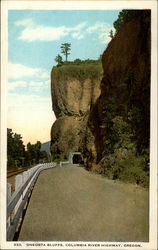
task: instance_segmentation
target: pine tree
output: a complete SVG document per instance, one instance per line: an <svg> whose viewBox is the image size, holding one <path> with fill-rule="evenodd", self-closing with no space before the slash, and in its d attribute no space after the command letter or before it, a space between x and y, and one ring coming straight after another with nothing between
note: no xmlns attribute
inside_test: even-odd
<svg viewBox="0 0 158 250"><path fill-rule="evenodd" d="M109 36L112 40L114 37L114 35L113 30L110 30L109 35Z"/></svg>
<svg viewBox="0 0 158 250"><path fill-rule="evenodd" d="M70 46L71 48L71 44L69 43L65 43L63 44L62 44L60 48L61 48L61 53L63 53L66 57L66 61L67 63L67 58L70 53L68 52L71 50Z"/></svg>

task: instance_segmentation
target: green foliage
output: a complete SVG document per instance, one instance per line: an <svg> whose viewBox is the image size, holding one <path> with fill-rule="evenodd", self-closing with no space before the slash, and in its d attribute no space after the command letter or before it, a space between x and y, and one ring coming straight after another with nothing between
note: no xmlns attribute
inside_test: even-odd
<svg viewBox="0 0 158 250"><path fill-rule="evenodd" d="M114 34L113 30L110 30L109 35L109 36L112 40L114 38Z"/></svg>
<svg viewBox="0 0 158 250"><path fill-rule="evenodd" d="M64 153L61 153L57 154L52 154L52 161L59 163L61 162L59 161L67 161L68 160L68 156Z"/></svg>
<svg viewBox="0 0 158 250"><path fill-rule="evenodd" d="M82 64L82 60L81 60L77 58L77 59L74 60L74 64L78 65L81 64Z"/></svg>
<svg viewBox="0 0 158 250"><path fill-rule="evenodd" d="M82 63L84 64L73 64L71 63L65 64L60 67L54 67L53 70L53 78L57 81L63 78L64 78L64 80L71 78L73 78L77 79L81 81L86 79L89 78L91 79L98 78L101 76L102 72L102 68L101 63L98 62L96 65L96 63L90 64Z"/></svg>
<svg viewBox="0 0 158 250"><path fill-rule="evenodd" d="M143 112L143 111L142 107L140 107L133 105L133 106L128 113L128 115L129 123L130 123L133 130L133 139L136 141L137 149L139 153L143 152L144 148L148 148L149 146L149 127L148 120L150 119L149 114Z"/></svg>
<svg viewBox="0 0 158 250"><path fill-rule="evenodd" d="M7 151L8 159L7 164L8 168L10 168L16 165L19 166L21 161L22 157L24 157L25 149L25 147L22 140L22 136L21 135L16 133L14 134L12 131L12 129L8 129L7 127Z"/></svg>
<svg viewBox="0 0 158 250"><path fill-rule="evenodd" d="M39 163L39 160L43 159L47 160L47 154L45 151L41 151L41 142L37 141L37 143L35 144L28 143L27 146L27 150L25 150L25 148L24 144L22 140L22 136L20 134L14 133L13 134L12 129L7 129L7 167L8 169L11 168L23 166L28 166L37 163Z"/></svg>
<svg viewBox="0 0 158 250"><path fill-rule="evenodd" d="M116 33L121 29L124 24L130 21L137 16L141 14L142 10L122 10L119 14L118 18L114 23L113 25L116 31Z"/></svg>
<svg viewBox="0 0 158 250"><path fill-rule="evenodd" d="M67 58L69 54L70 55L69 51L71 50L71 44L69 43L63 43L60 48L61 48L61 53L63 53L64 54L66 58L66 62L67 62Z"/></svg>
<svg viewBox="0 0 158 250"><path fill-rule="evenodd" d="M100 137L102 141L103 149L99 155L98 162L100 161L106 175L114 179L119 179L137 183L143 186L148 186L149 180L149 149L150 127L150 82L145 82L141 83L135 72L129 72L126 77L125 81L115 86L115 90L112 96L108 93L101 110L102 114L100 117Z"/></svg>
<svg viewBox="0 0 158 250"><path fill-rule="evenodd" d="M133 141L132 137L132 129L130 125L127 121L123 120L123 117L119 116L115 116L112 120L111 134L110 134L108 143L112 146L107 149L107 147L103 153L104 157L100 163L104 169L105 175L113 179L119 179L121 180L139 184L143 186L147 187L149 183L149 153L147 149L140 155L137 154L137 150L135 141Z"/></svg>
<svg viewBox="0 0 158 250"><path fill-rule="evenodd" d="M64 61L64 65L82 65L93 64L97 65L97 64L101 63L101 54L98 60L97 60L90 59L82 60L78 58L73 61L65 62Z"/></svg>
<svg viewBox="0 0 158 250"><path fill-rule="evenodd" d="M113 119L117 116L122 116L124 120L128 123L131 129L130 134L131 134L131 138L135 143L138 153L141 154L143 150L149 147L150 125L150 85L149 83L144 92L143 88L145 83L141 84L133 72L129 72L124 82L120 83L119 85L115 87L115 90L112 96L107 98L106 102L107 102L102 111L104 115L103 114L101 124L106 130L106 139L107 141L113 132L111 129L113 125ZM111 138L107 152L110 146L113 148L113 139Z"/></svg>
<svg viewBox="0 0 158 250"><path fill-rule="evenodd" d="M57 61L57 66L61 66L63 64L62 57L58 54L55 59L56 63Z"/></svg>
<svg viewBox="0 0 158 250"><path fill-rule="evenodd" d="M25 152L25 156L27 164L29 165L29 164L31 165L33 163L38 163L39 161L39 160L43 159L47 160L47 153L45 151L41 151L41 143L42 142L38 141L34 144L28 143L27 146L27 151Z"/></svg>
<svg viewBox="0 0 158 250"><path fill-rule="evenodd" d="M149 183L149 166L146 162L145 156L144 155L140 156L141 155L137 156L134 151L134 149L129 149L121 148L116 150L113 154L107 155L109 156L105 158L107 159L102 160L102 163L101 163L105 170L104 172L107 177L114 179L118 179L129 182L139 184L145 187L148 187Z"/></svg>

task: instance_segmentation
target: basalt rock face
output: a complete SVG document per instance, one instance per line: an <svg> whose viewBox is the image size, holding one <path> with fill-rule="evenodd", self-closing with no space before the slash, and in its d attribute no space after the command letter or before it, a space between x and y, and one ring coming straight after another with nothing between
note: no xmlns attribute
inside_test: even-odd
<svg viewBox="0 0 158 250"><path fill-rule="evenodd" d="M150 10L140 11L140 15L125 24L121 28L109 44L102 57L103 76L101 76L101 68L96 65L77 65L67 65L59 67L54 67L52 71L52 92L53 108L57 118L56 122L52 125L51 140L51 153L56 154L67 153L71 151L82 151L88 169L103 173L109 177L115 179L125 179L132 182L147 184L149 169L148 165L149 159L150 110L150 56L151 52L150 41Z"/></svg>
<svg viewBox="0 0 158 250"><path fill-rule="evenodd" d="M85 66L79 65L64 65L60 67L53 67L51 75L51 83L52 97L53 109L57 118L55 122L52 127L51 134L51 151L54 156L62 155L67 156L69 152L74 151L78 151L80 143L80 135L86 124L87 119L85 119L92 105L93 105L100 94L101 67L101 63L97 65L86 65L86 72L85 70Z"/></svg>
<svg viewBox="0 0 158 250"><path fill-rule="evenodd" d="M102 57L102 64L104 72L101 84L101 93L95 104L92 108L89 115L87 130L94 142L91 149L89 148L87 153L88 161L88 167L92 169L97 169L102 172L108 172L111 167L108 159L120 157L120 153L126 157L129 151L135 150L135 154L140 155L149 148L150 115L150 11L147 10L142 12L140 16L125 24L109 44ZM110 160L116 165L114 160Z"/></svg>

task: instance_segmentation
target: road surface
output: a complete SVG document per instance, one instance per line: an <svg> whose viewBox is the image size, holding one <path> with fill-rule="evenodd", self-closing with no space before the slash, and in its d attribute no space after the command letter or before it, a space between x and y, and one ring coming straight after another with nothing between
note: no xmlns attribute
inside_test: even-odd
<svg viewBox="0 0 158 250"><path fill-rule="evenodd" d="M87 171L79 166L69 165L61 167L55 168L43 171L40 175L33 191L28 207L23 223L19 238L22 241L107 241L148 241L148 191L136 185L122 183L109 180L99 175Z"/></svg>

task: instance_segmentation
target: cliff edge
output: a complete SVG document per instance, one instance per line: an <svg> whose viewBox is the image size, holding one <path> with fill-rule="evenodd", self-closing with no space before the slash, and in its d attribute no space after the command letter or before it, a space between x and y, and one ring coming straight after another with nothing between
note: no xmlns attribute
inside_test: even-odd
<svg viewBox="0 0 158 250"><path fill-rule="evenodd" d="M150 80L151 46L150 48L151 23L150 10L137 11L135 18L123 24L119 31L112 39L102 56L103 77L101 74L101 65L64 65L60 67L54 67L52 71L52 92L53 108L58 120L52 125L51 140L51 152L55 155L67 154L71 151L80 151L84 154L84 159L87 169L101 173L113 179L119 179L137 183L144 186L148 186L149 176L149 150L150 128Z"/></svg>
<svg viewBox="0 0 158 250"><path fill-rule="evenodd" d="M127 180L131 182L136 182L137 184L148 185L149 173L149 148L150 126L150 56L151 51L150 44L150 11L140 11L140 15L124 25L109 44L102 57L102 63L104 72L101 84L101 93L90 113L87 126L87 130L94 142L91 149L88 148L87 157L87 165L89 169L100 172L113 179L118 179Z"/></svg>
<svg viewBox="0 0 158 250"><path fill-rule="evenodd" d="M83 127L86 126L85 121L85 117L96 100L100 94L100 85L102 68L100 62L94 64L75 65L73 64L64 65L59 67L53 67L51 75L51 85L52 97L53 109L57 118L55 122L52 127L51 134L51 151L54 157L63 157L67 158L70 151L78 151L79 149L80 133Z"/></svg>

